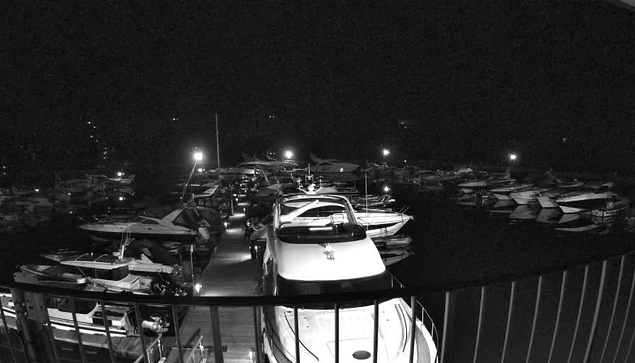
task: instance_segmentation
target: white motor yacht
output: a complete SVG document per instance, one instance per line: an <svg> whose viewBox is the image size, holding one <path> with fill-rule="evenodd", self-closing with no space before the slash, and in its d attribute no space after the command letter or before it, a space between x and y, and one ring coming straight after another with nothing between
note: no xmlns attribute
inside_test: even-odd
<svg viewBox="0 0 635 363"><path fill-rule="evenodd" d="M350 204L345 198L336 196L304 195L282 198L274 206L273 215L274 223L269 229L263 263L263 290L266 295L293 296L306 294L315 295L389 289L392 285L390 276L375 245L358 223ZM297 317L292 306L267 306L262 308L263 352L267 362L334 362L335 343L339 345L339 359L343 362L354 362L360 360L387 362L408 361L410 344L414 344L413 362L429 363L436 362L437 348L431 332L417 319L413 330L411 322L413 311L401 298L384 299L378 305L379 315L375 315L373 301L353 301L341 304L338 312L339 342L334 341L335 313L331 304L308 303L297 305ZM378 325L378 342L377 357L373 356L374 324ZM299 340L299 356L296 355L296 339Z"/></svg>
<svg viewBox="0 0 635 363"><path fill-rule="evenodd" d="M414 219L414 216L398 212L375 212L355 211L355 217L357 218L357 222L365 228L367 235L371 238L390 236L395 234L409 221Z"/></svg>
<svg viewBox="0 0 635 363"><path fill-rule="evenodd" d="M209 236L206 229L210 225L201 216L195 208L179 208L162 217L147 215L140 215L132 217L125 217L125 219L109 217L98 219L94 222L80 225L79 229L85 231L94 241L103 242L114 240L120 240L122 235L126 234L133 238L140 239L146 239L166 241L194 242L198 235L207 240Z"/></svg>
<svg viewBox="0 0 635 363"><path fill-rule="evenodd" d="M596 208L601 207L609 200L618 197L618 195L610 190L613 185L613 182L591 182L584 185L581 190L561 195L556 200L561 210L565 213L576 213Z"/></svg>
<svg viewBox="0 0 635 363"><path fill-rule="evenodd" d="M311 160L316 164L310 166L311 170L317 173L354 173L360 168L358 164L348 163L335 159L321 159L316 157L312 155Z"/></svg>

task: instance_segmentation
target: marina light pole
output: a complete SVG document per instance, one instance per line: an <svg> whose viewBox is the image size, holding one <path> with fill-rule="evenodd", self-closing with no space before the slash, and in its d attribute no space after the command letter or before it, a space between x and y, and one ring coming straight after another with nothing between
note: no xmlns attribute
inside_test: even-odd
<svg viewBox="0 0 635 363"><path fill-rule="evenodd" d="M386 157L390 154L390 151L388 149L384 148L382 151L383 156L383 160L384 162L386 161Z"/></svg>
<svg viewBox="0 0 635 363"><path fill-rule="evenodd" d="M216 139L217 159L217 165L219 176L220 174L220 161L219 142L219 138L218 119L218 115L216 112L215 116L216 126Z"/></svg>
<svg viewBox="0 0 635 363"><path fill-rule="evenodd" d="M180 200L181 205L183 205L184 201L184 197L187 187L189 184L198 162L201 162L203 159L203 155L202 151L195 151L193 154L194 164L190 174L183 188L183 189Z"/></svg>

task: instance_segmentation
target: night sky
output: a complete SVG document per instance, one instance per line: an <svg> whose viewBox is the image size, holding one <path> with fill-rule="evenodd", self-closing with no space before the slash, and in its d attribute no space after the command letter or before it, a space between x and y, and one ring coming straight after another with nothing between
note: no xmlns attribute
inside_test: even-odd
<svg viewBox="0 0 635 363"><path fill-rule="evenodd" d="M73 167L93 162L95 155L108 145L113 160L156 162L186 158L192 145L215 151L214 113L219 112L222 157L230 162L240 162L240 152L259 153L289 145L303 158L311 151L323 156L350 159L379 159L380 146L392 147L396 158L500 162L510 150L517 151L527 165L629 171L635 163L635 34L634 11L606 2L544 1L441 1L429 1L328 5L306 2L264 1L256 6L240 7L200 1L170 3L144 2L12 2L2 13L2 70L1 157L4 163L29 162L52 168ZM408 129L398 128L398 120L408 120ZM99 145L87 137L90 133L99 138Z"/></svg>

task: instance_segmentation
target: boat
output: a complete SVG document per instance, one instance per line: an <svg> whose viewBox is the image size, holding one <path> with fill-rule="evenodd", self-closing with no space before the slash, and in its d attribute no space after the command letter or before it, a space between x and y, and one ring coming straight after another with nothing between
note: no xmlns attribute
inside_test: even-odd
<svg viewBox="0 0 635 363"><path fill-rule="evenodd" d="M308 167L313 171L317 173L353 173L359 170L360 166L356 164L343 162L339 160L335 159L321 159L311 154L311 161L316 164Z"/></svg>
<svg viewBox="0 0 635 363"><path fill-rule="evenodd" d="M571 182L562 182L558 184L554 189L548 190L544 192L539 194L536 199L542 208L558 208L559 206L555 199L564 194L570 193L580 188L584 185L584 182L575 180Z"/></svg>
<svg viewBox="0 0 635 363"><path fill-rule="evenodd" d="M604 206L607 201L618 197L618 195L610 190L613 185L613 182L591 182L584 185L580 190L559 196L556 202L564 213L576 213Z"/></svg>
<svg viewBox="0 0 635 363"><path fill-rule="evenodd" d="M128 234L131 238L194 243L198 236L208 240L209 236L206 229L210 225L201 216L195 208L179 208L161 217L158 215L144 215L116 217L111 216L103 217L97 217L95 222L82 224L78 228L84 231L94 240L98 242L104 242L114 240L120 240L123 233Z"/></svg>
<svg viewBox="0 0 635 363"><path fill-rule="evenodd" d="M337 196L312 196L307 195L282 198L274 205L273 215L274 222L270 229L263 261L263 279L262 290L265 295L294 296L305 294L314 295L392 289L393 281L375 245L357 222L351 205L345 198ZM329 362L334 360L333 322L337 314L340 334L339 355L343 361L372 360L379 362L407 361L410 353L409 346L414 343L414 362L429 363L436 362L437 348L431 332L416 318L414 328L412 323L413 311L402 298L394 298L378 303L379 317L375 315L373 300L343 302L336 314L331 304L304 303L286 306L261 306L261 322L263 329L263 352L265 361L272 362L322 361ZM376 323L378 328L377 357L373 356L374 327ZM299 342L299 356L296 355L296 338ZM301 330L296 336L295 327L297 323Z"/></svg>
<svg viewBox="0 0 635 363"><path fill-rule="evenodd" d="M32 264L19 266L21 271L14 274L14 280L19 283L60 287L75 290L116 293L130 293L144 295L158 295L185 296L186 292L182 285L172 281L168 275L157 273L152 276L130 274L131 259L121 258L105 254L83 254L62 259L58 265L40 265ZM76 316L80 333L87 334L106 334L103 316L105 310L111 337L121 337L138 335L139 331L136 320L130 318L133 310L131 306L111 304L103 306L94 301L86 301L76 300ZM61 297L46 297L47 311L52 327L64 330L75 330L69 299ZM145 307L141 312L141 324L145 334L162 334L167 333L172 323L171 313L155 307ZM2 307L6 315L16 317L11 295L2 297Z"/></svg>
<svg viewBox="0 0 635 363"><path fill-rule="evenodd" d="M472 193L479 189L505 188L505 186L509 186L514 185L517 183L515 179L512 179L509 173L505 174L501 177L502 176L493 176L483 172L483 176L477 177L472 180L467 180L459 183L457 186L460 190L467 194Z"/></svg>
<svg viewBox="0 0 635 363"><path fill-rule="evenodd" d="M356 211L354 212L357 222L366 229L366 232L370 238L375 238L380 237L391 236L395 234L409 221L414 219L414 217L401 212L374 212Z"/></svg>
<svg viewBox="0 0 635 363"><path fill-rule="evenodd" d="M510 198L514 200L518 204L523 205L535 200L539 194L549 190L549 188L543 187L526 187L528 188L520 189L514 191L509 194Z"/></svg>
<svg viewBox="0 0 635 363"><path fill-rule="evenodd" d="M30 264L19 266L22 272L31 274L39 281L43 283L53 283L57 285L72 285L76 287L89 284L102 288L108 292L129 292L146 295L150 294L182 296L186 294L183 285L174 281L172 276L175 271L172 267L149 262L143 263L130 258L122 258L107 254L98 254L86 253L84 254L67 256L59 260L59 265Z"/></svg>
<svg viewBox="0 0 635 363"><path fill-rule="evenodd" d="M406 248L401 249L379 250L380 255L383 262L385 266L389 266L401 261L405 259L413 254L410 249Z"/></svg>
<svg viewBox="0 0 635 363"><path fill-rule="evenodd" d="M607 218L614 218L621 215L626 214L626 213L630 207L630 200L623 198L607 201L605 205L600 208L592 209L592 216L595 217L604 219Z"/></svg>
<svg viewBox="0 0 635 363"><path fill-rule="evenodd" d="M75 315L80 333L84 334L99 335L106 335L102 305L94 301L75 300L74 304L76 313ZM122 305L105 305L106 319L108 323L109 333L110 337L118 337L137 336L138 332L133 317L133 310L131 307ZM75 328L70 300L59 297L46 297L47 311L52 328L68 331L75 331ZM0 294L0 299L2 306L3 312L7 318L16 318L15 305L13 298L10 294ZM145 329L154 329L159 334L161 332L159 319L156 324L151 321L147 320L142 323Z"/></svg>
<svg viewBox="0 0 635 363"><path fill-rule="evenodd" d="M383 208L392 203L396 200L389 194L384 194L382 195L369 195L365 196L359 195L353 195L349 197L349 199L354 208L361 210L367 207L370 208Z"/></svg>
<svg viewBox="0 0 635 363"><path fill-rule="evenodd" d="M511 185L501 186L490 189L490 192L498 199L502 201L506 201L507 200L511 201L510 193L514 192L519 191L525 190L530 187L533 187L533 184L525 183L520 184L516 183Z"/></svg>

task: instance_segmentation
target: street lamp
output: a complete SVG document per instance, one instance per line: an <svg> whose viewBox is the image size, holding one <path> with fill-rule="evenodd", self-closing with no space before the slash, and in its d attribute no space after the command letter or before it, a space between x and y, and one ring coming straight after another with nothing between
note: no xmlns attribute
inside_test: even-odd
<svg viewBox="0 0 635 363"><path fill-rule="evenodd" d="M387 149L383 149L382 153L383 153L384 158L390 154L390 151Z"/></svg>
<svg viewBox="0 0 635 363"><path fill-rule="evenodd" d="M292 159L293 155L293 152L289 150L286 150L284 153L285 158L288 160Z"/></svg>
<svg viewBox="0 0 635 363"><path fill-rule="evenodd" d="M190 174L183 188L182 194L180 200L181 205L183 205L184 196L188 185L189 185L190 181L195 170L198 162L202 161L203 159L203 155L202 151L195 151L193 154L194 164Z"/></svg>
<svg viewBox="0 0 635 363"><path fill-rule="evenodd" d="M517 155L512 153L512 154L509 155L510 162L512 162L512 163L517 159Z"/></svg>

